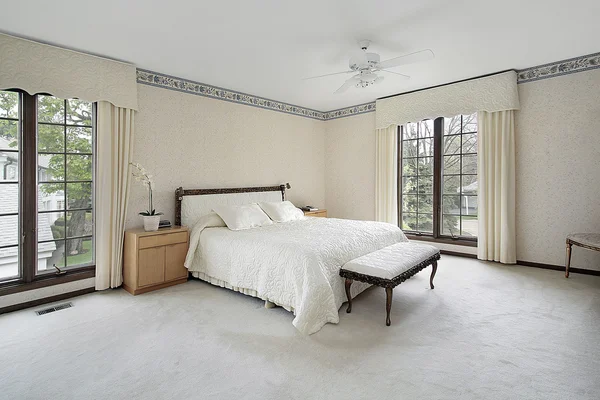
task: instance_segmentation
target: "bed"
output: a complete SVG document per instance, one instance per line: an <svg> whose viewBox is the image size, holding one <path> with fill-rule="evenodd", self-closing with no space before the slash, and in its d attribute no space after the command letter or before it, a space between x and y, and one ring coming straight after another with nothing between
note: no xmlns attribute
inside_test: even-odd
<svg viewBox="0 0 600 400"><path fill-rule="evenodd" d="M300 220L274 224L240 231L232 231L226 227L205 223L213 208L219 205L240 205L262 201L281 201L285 199L285 185L278 186L224 189L202 189L186 190L179 188L176 192L176 224L186 225L191 228L190 246L185 264L192 276L215 285L230 289L274 303L295 314L293 325L301 332L307 334L315 333L327 323L339 323L338 310L346 300L344 281L339 275L341 266L351 260L396 243L409 241L397 226L379 222L307 217ZM352 296L356 296L370 285L358 284L352 287Z"/></svg>

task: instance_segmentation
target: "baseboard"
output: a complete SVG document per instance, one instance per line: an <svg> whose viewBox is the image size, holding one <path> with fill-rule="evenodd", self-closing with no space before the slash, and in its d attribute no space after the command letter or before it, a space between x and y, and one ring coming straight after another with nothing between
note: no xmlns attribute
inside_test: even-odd
<svg viewBox="0 0 600 400"><path fill-rule="evenodd" d="M565 265L554 265L534 262L519 260L517 260L517 264L530 267L545 269L560 271L564 273L565 271ZM596 270L583 269L570 267L569 270L570 273L576 273L583 274L587 275L600 276L600 271Z"/></svg>
<svg viewBox="0 0 600 400"><path fill-rule="evenodd" d="M517 260L516 264L523 266L545 269L558 271L565 272L565 265L554 265L534 262L519 260ZM600 271L596 270L583 269L579 268L575 268L571 267L569 270L570 273L576 273L580 274L596 276L600 276ZM451 251L441 250L441 254L448 255L470 258L477 259L477 256L473 254L469 254Z"/></svg>
<svg viewBox="0 0 600 400"><path fill-rule="evenodd" d="M94 292L96 288L91 287L89 288L81 289L79 290L47 297L26 302L12 305L0 308L0 314L16 311L45 304L63 300L82 295Z"/></svg>

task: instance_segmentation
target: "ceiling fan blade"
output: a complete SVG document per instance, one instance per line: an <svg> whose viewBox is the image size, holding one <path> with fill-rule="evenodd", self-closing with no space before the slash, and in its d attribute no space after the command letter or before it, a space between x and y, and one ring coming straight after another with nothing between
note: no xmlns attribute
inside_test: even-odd
<svg viewBox="0 0 600 400"><path fill-rule="evenodd" d="M435 57L433 52L428 49L409 54L382 61L378 65L378 69L385 69L409 64L422 62L431 60Z"/></svg>
<svg viewBox="0 0 600 400"><path fill-rule="evenodd" d="M339 94L344 92L351 87L354 86L359 79L357 75L354 76L346 80L341 87L337 89L334 93L335 94Z"/></svg>
<svg viewBox="0 0 600 400"><path fill-rule="evenodd" d="M304 80L308 80L320 78L330 76L338 75L343 74L353 73L356 71L349 70L347 71L345 71L327 74L316 76L314 76L301 79Z"/></svg>
<svg viewBox="0 0 600 400"><path fill-rule="evenodd" d="M410 79L410 76L402 74L392 71L381 69L380 72L390 73L401 77L407 80Z"/></svg>

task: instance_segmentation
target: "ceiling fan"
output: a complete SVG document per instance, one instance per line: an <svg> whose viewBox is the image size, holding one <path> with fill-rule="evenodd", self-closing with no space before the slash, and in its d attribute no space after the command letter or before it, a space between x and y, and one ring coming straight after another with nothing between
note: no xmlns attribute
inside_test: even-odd
<svg viewBox="0 0 600 400"><path fill-rule="evenodd" d="M429 61L434 58L434 54L431 50L427 49L386 60L380 62L380 56L376 53L367 52L370 42L369 40L364 40L359 42L362 51L350 58L349 63L350 70L322 75L306 78L304 80L320 78L329 76L354 73L358 73L345 81L343 85L334 92L335 94L342 93L351 87L364 88L381 82L385 77L377 74L379 72L383 72L393 74L401 77L405 79L410 79L409 76L392 71L386 69L414 63Z"/></svg>

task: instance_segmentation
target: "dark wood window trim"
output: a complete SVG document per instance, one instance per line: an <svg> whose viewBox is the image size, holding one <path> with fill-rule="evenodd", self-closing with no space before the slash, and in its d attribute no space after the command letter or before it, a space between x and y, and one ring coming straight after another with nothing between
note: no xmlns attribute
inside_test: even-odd
<svg viewBox="0 0 600 400"><path fill-rule="evenodd" d="M440 116L433 121L434 129L434 169L433 178L434 182L433 195L433 232L429 234L413 232L406 232L406 236L411 240L415 240L470 247L477 247L477 238L459 237L454 237L447 235L443 235L441 230L442 204L442 174L444 118ZM398 126L397 137L398 170L397 175L398 182L397 187L398 192L397 196L398 200L398 225L402 228L402 156L403 152L402 143L403 126Z"/></svg>
<svg viewBox="0 0 600 400"><path fill-rule="evenodd" d="M19 253L20 267L20 277L0 282L0 296L13 294L95 277L96 266L92 265L63 269L63 274L50 273L36 274L37 262L37 195L38 172L37 163L37 103L36 96L19 90L12 90L20 94L20 123L19 135L21 150L21 163L19 176L20 188L20 195L19 204L21 217L20 224L20 230L21 244ZM93 125L96 125L96 114L94 110L93 115L94 121ZM92 160L95 166L95 155Z"/></svg>

